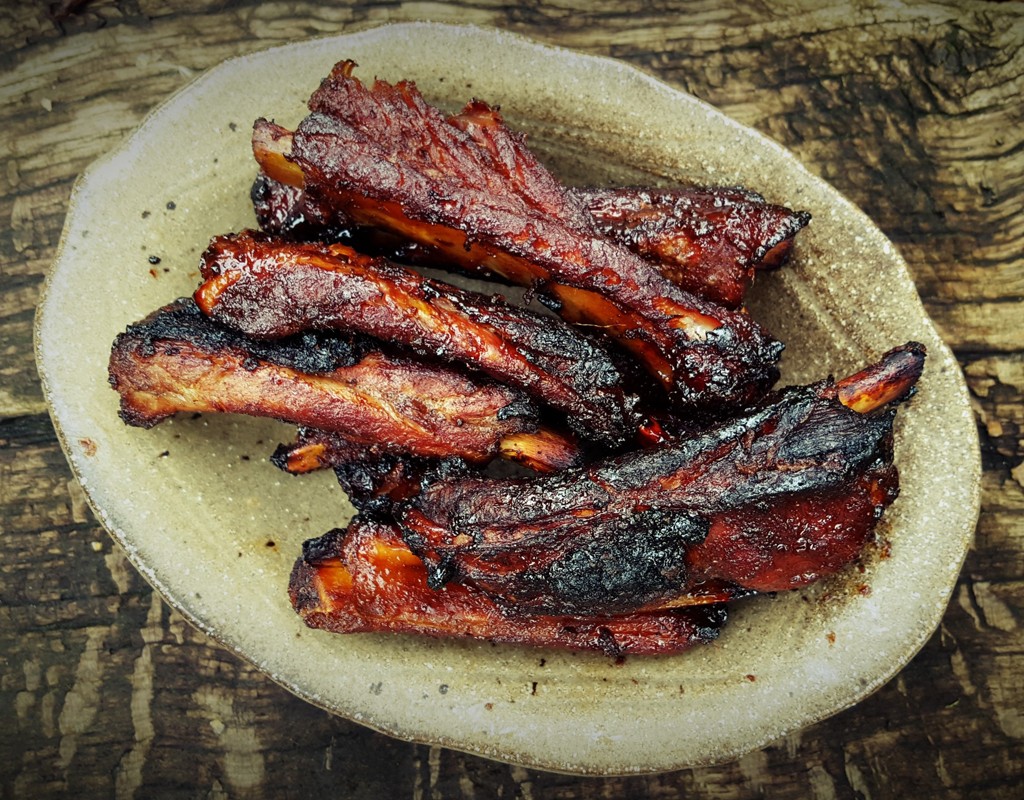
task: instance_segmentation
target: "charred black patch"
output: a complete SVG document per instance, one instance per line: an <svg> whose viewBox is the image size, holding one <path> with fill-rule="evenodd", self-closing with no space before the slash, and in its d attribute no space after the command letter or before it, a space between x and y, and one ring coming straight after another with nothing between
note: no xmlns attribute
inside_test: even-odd
<svg viewBox="0 0 1024 800"><path fill-rule="evenodd" d="M646 602L681 590L687 580L686 553L689 548L703 541L708 531L708 522L697 515L662 511L653 509L619 517L602 526L598 526L582 546L568 550L565 555L538 572L528 571L522 574L524 596L529 597L529 606L545 610L549 605L561 613L605 613L634 608Z"/></svg>
<svg viewBox="0 0 1024 800"><path fill-rule="evenodd" d="M325 374L358 363L366 353L375 348L371 340L355 336L309 332L275 341L265 341L246 336L223 326L205 317L192 298L181 298L158 310L140 322L129 325L114 343L115 348L124 340L133 340L142 355L151 356L155 353L157 343L183 341L212 353L234 350L244 353L246 358L291 368L301 372Z"/></svg>
<svg viewBox="0 0 1024 800"><path fill-rule="evenodd" d="M728 618L728 607L724 604L713 604L692 609L690 618L695 625L695 638L704 642L709 642L717 639Z"/></svg>
<svg viewBox="0 0 1024 800"><path fill-rule="evenodd" d="M305 541L302 546L302 558L307 564L316 565L340 557L342 543L347 532L340 528L335 528L328 531L319 537Z"/></svg>

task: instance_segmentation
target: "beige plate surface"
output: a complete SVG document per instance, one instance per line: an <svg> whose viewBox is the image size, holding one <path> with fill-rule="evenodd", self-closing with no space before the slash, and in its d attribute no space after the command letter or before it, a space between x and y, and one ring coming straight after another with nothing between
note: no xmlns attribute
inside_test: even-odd
<svg viewBox="0 0 1024 800"><path fill-rule="evenodd" d="M978 505L979 461L976 433L961 373L924 313L903 260L870 221L783 149L711 108L621 63L545 47L507 34L474 28L410 23L288 46L227 62L204 75L157 110L127 142L89 169L76 186L60 249L37 319L37 356L51 410L69 459L101 520L147 579L184 615L298 695L337 713L393 735L548 769L601 774L660 771L729 759L845 708L888 681L919 649L941 619L974 530ZM304 628L285 596L288 574L302 541L343 522L350 510L329 474L290 479L265 459L291 432L277 423L222 417L175 420L148 431L127 428L118 420L116 396L105 383L108 346L125 325L196 286L198 256L212 235L254 224L247 191L255 173L247 141L251 122L262 115L292 126L302 117L304 100L337 59L355 58L362 78L414 78L429 100L454 109L474 95L501 105L511 124L528 132L532 146L566 181L580 183L703 181L751 186L776 201L813 212L814 222L801 236L795 265L759 283L754 311L787 343L783 377L790 383L849 371L910 338L925 342L930 354L920 393L898 417L897 454L904 491L881 525L892 554L813 591L740 603L718 643L675 657L631 658L619 666L606 657L376 635L336 636Z"/></svg>

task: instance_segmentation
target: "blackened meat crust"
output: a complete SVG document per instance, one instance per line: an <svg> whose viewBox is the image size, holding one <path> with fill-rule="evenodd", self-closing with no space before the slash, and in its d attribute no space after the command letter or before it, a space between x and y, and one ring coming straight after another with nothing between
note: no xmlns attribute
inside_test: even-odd
<svg viewBox="0 0 1024 800"><path fill-rule="evenodd" d="M836 384L829 382L787 390L755 412L672 446L632 453L585 467L535 479L505 480L472 477L434 482L400 515L406 541L427 563L433 586L452 580L474 585L508 606L552 613L585 609L616 612L683 602L709 581L761 592L796 588L839 570L858 555L882 513L899 491L890 442L895 408L881 406L868 415L851 410L838 400ZM903 386L916 382L925 354L908 346L886 355L885 362L904 372ZM909 369L903 358L909 353L913 361Z"/></svg>
<svg viewBox="0 0 1024 800"><path fill-rule="evenodd" d="M425 566L408 549L393 526L357 516L346 531L335 530L306 543L292 571L289 590L293 606L309 626L339 633L380 632L416 633L435 637L471 637L496 642L561 649L599 651L613 657L675 653L715 639L726 620L725 606L718 605L611 616L585 614L571 615L511 614L483 593L464 585L450 585L439 591L428 587Z"/></svg>
<svg viewBox="0 0 1024 800"><path fill-rule="evenodd" d="M345 246L281 241L257 232L248 231L214 238L203 256L200 269L205 280L194 296L201 309L217 321L255 337L283 337L314 329L368 334L407 348L421 357L458 363L516 388L564 413L575 434L615 447L631 439L639 424L635 397L624 392L622 377L610 357L597 343L559 319L509 305L501 299L457 288L386 260L364 256Z"/></svg>
<svg viewBox="0 0 1024 800"><path fill-rule="evenodd" d="M380 347L367 337L307 331L275 341L262 341L213 322L204 315L191 298L181 298L151 314L141 321L128 326L123 336L135 342L141 356L155 355L157 342L181 340L212 352L227 350L243 351L255 362L262 361L308 373L325 374L357 364L366 354Z"/></svg>
<svg viewBox="0 0 1024 800"><path fill-rule="evenodd" d="M400 359L335 336L311 335L280 342L259 342L225 329L201 314L190 299L181 299L129 328L114 341L109 364L110 383L121 395L121 415L126 423L147 428L178 412L229 412L274 418L341 434L351 440L368 444L385 441L392 450L430 457L458 456L478 463L499 454L504 438L527 434L536 428L535 409L519 392L489 382L475 381L455 371Z"/></svg>
<svg viewBox="0 0 1024 800"><path fill-rule="evenodd" d="M553 297L567 319L600 327L636 355L682 405L696 409L743 406L762 396L777 378L776 363L783 347L745 314L724 309L680 290L647 262L598 233L579 201L566 192L526 149L522 137L506 128L496 111L477 101L450 119L428 105L412 84L376 82L370 90L351 76L351 61L338 65L309 101L311 113L300 125L292 142L290 160L299 167L306 189L359 223L377 225L442 249L459 264L480 264L516 283L539 286Z"/></svg>

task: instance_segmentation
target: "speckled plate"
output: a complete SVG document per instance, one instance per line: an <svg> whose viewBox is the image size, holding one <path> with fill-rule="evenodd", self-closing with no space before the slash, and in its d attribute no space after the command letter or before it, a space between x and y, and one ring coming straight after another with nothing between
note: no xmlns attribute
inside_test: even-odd
<svg viewBox="0 0 1024 800"><path fill-rule="evenodd" d="M972 536L978 509L979 459L976 432L961 373L924 312L901 256L865 216L779 146L696 100L624 64L547 47L495 30L408 23L291 45L227 62L204 75L156 110L124 144L85 172L73 193L64 234L37 319L37 359L55 424L70 461L97 514L142 574L189 619L302 698L389 734L540 768L594 774L653 772L731 759L857 702L893 676L919 649L939 623ZM303 116L304 101L335 61L353 57L362 77L414 78L428 98L453 109L475 95L500 105L512 125L528 132L533 149L566 181L578 183L667 183L683 180L749 185L776 201L813 212L814 222L800 236L794 264L758 284L753 310L787 343L783 378L790 383L854 369L909 338L925 342L930 353L919 394L898 417L897 453L904 491L881 525L890 554L811 591L739 603L717 643L675 657L632 657L620 665L603 656L380 635L338 636L306 629L289 606L285 586L302 541L344 521L350 511L329 473L291 479L267 463L268 453L291 433L284 425L238 418L179 419L146 431L123 426L105 374L110 342L126 325L197 285L197 257L212 235L254 224L247 193L255 171L247 143L252 120L264 114L292 126Z"/></svg>

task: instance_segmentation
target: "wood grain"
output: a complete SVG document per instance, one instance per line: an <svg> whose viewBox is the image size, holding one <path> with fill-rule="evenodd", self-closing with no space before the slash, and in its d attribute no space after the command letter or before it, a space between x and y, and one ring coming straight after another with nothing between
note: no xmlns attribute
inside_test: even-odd
<svg viewBox="0 0 1024 800"><path fill-rule="evenodd" d="M859 2L825 8L813 0L675 3L599 2L318 3L203 0L95 0L62 4L74 12L54 23L44 1L0 8L0 416L0 720L0 785L4 799L27 797L460 797L587 798L624 796L746 798L1018 797L1024 771L1024 389L1024 64L1024 4L991 2ZM501 26L549 42L632 61L773 137L857 203L889 235L909 262L923 301L965 369L977 413L984 457L983 509L976 541L940 629L902 674L858 706L730 764L649 777L586 780L511 767L440 748L398 742L307 706L192 628L158 599L96 523L65 463L46 413L32 357L31 326L40 286L56 247L74 178L87 164L122 140L160 100L224 58L285 42L378 22L418 18Z"/></svg>

